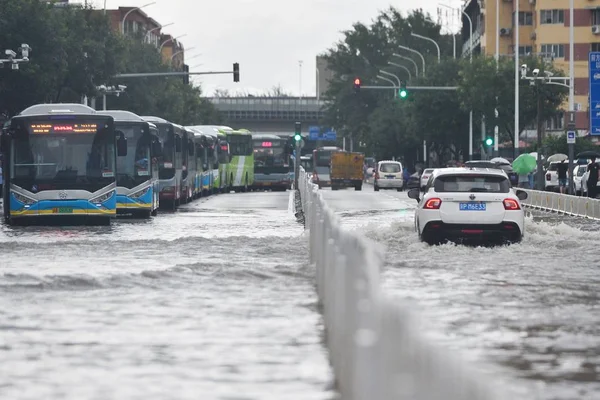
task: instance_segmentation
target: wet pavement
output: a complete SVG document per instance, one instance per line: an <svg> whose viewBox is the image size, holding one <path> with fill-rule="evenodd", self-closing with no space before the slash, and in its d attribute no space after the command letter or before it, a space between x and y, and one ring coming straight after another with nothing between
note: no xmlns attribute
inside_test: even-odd
<svg viewBox="0 0 600 400"><path fill-rule="evenodd" d="M427 334L432 340L457 350L468 360L480 362L489 373L511 389L514 399L600 399L600 263L598 255L600 222L542 212L528 212L525 238L521 244L491 248L459 246L451 244L432 247L420 242L414 230L414 200L408 199L405 192L386 191L374 192L368 186L361 192L323 190L325 199L342 218L344 225L350 229L358 229L387 248L385 271L383 275L385 292L400 302L407 302L423 316L428 327Z"/></svg>
<svg viewBox="0 0 600 400"><path fill-rule="evenodd" d="M316 307L313 271L308 264L308 251L302 228L288 210L289 196L289 192L229 194L198 200L173 213L162 213L149 221L121 220L108 227L0 227L0 399L103 399L331 399L331 373L322 340L322 321Z"/></svg>

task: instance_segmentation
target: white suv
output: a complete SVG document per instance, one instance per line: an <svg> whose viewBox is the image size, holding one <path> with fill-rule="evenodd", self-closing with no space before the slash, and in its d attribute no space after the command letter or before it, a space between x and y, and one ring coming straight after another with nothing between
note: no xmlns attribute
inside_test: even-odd
<svg viewBox="0 0 600 400"><path fill-rule="evenodd" d="M374 190L379 192L379 189L396 189L401 192L404 185L403 174L403 168L401 163L397 161L379 161L377 164L374 176Z"/></svg>
<svg viewBox="0 0 600 400"><path fill-rule="evenodd" d="M417 200L419 204L415 213L415 228L421 240L431 244L438 244L448 240L468 241L472 240L488 242L513 243L521 241L524 234L524 212L519 201L527 198L527 192L512 189L508 176L504 171L495 169L465 168L447 168L435 170L429 179L422 197L419 189L411 189L408 193L409 197Z"/></svg>

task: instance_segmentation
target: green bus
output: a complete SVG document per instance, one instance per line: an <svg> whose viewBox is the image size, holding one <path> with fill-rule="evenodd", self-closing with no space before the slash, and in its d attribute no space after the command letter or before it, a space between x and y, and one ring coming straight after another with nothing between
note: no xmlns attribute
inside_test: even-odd
<svg viewBox="0 0 600 400"><path fill-rule="evenodd" d="M250 131L245 129L233 130L219 129L219 134L225 136L229 147L229 153L230 157L226 172L227 186L228 190L238 192L240 191L245 192L254 184L254 157L252 135Z"/></svg>

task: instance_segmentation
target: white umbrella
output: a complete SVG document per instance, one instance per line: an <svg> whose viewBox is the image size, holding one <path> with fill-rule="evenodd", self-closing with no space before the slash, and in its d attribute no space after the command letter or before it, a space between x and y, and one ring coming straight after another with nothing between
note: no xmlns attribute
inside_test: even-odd
<svg viewBox="0 0 600 400"><path fill-rule="evenodd" d="M547 161L550 162L557 162L561 161L569 159L568 158L568 156L564 154L560 153L558 153L548 157Z"/></svg>
<svg viewBox="0 0 600 400"><path fill-rule="evenodd" d="M496 157L490 160L490 161L494 163L503 164L510 164L510 162L504 158L500 157Z"/></svg>

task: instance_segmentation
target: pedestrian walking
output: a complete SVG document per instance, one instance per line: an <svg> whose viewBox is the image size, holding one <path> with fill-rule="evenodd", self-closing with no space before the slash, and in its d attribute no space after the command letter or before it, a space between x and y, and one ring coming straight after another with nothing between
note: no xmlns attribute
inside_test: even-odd
<svg viewBox="0 0 600 400"><path fill-rule="evenodd" d="M562 160L557 166L558 179L559 183L559 190L561 194L565 194L566 193L567 185L567 178L568 166L565 161L567 160Z"/></svg>

